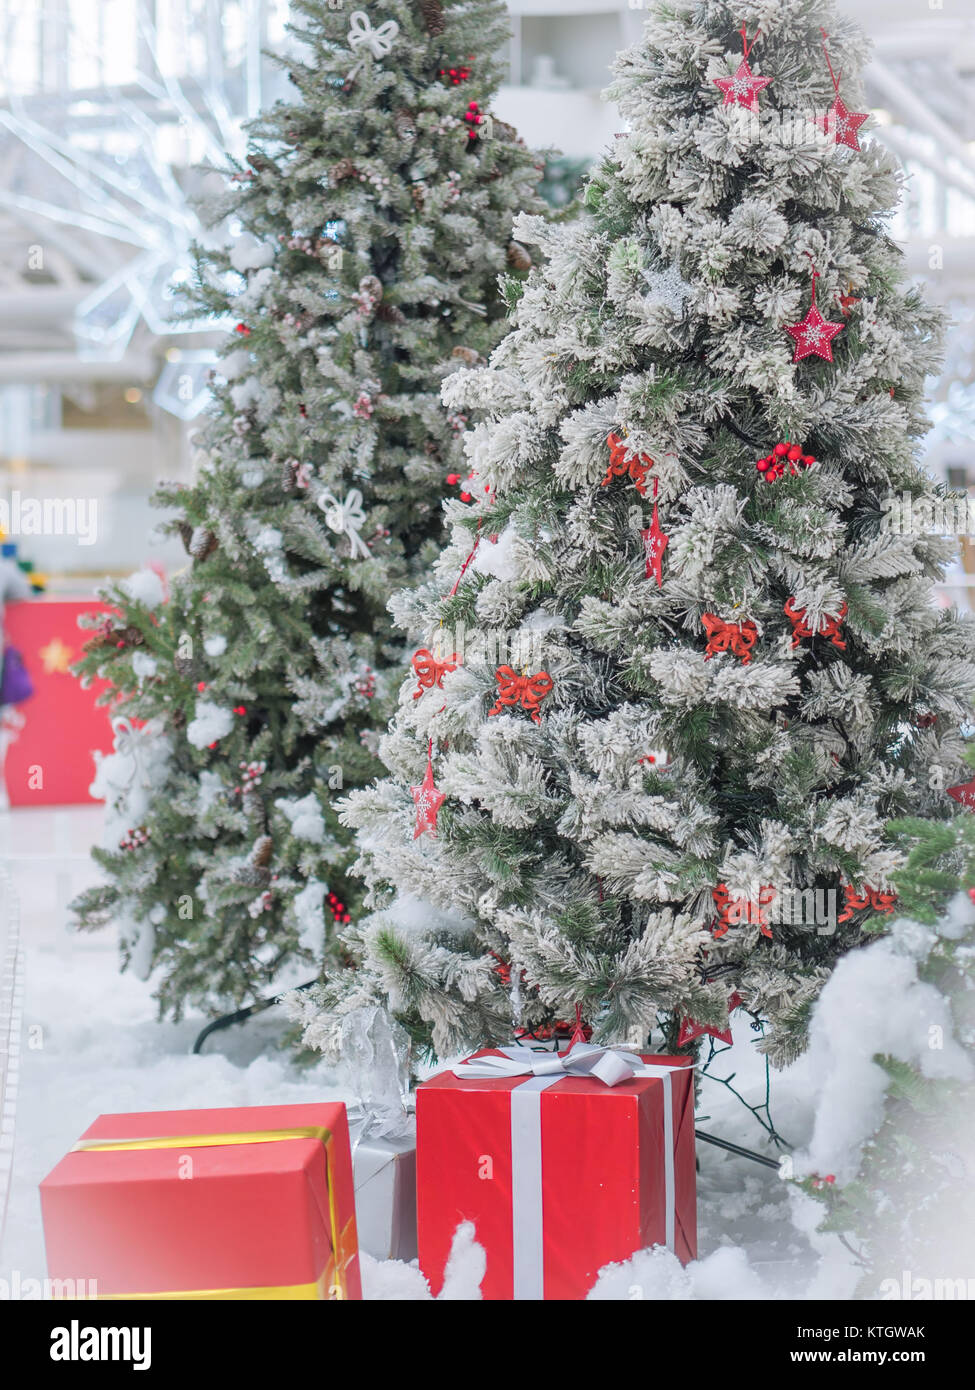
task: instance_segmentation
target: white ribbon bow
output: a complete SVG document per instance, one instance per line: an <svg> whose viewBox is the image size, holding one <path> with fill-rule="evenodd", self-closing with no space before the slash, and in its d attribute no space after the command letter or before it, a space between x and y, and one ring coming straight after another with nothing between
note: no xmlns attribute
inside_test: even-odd
<svg viewBox="0 0 975 1390"><path fill-rule="evenodd" d="M318 506L325 511L325 522L336 533L344 533L349 539L354 558L357 554L367 559L370 553L360 537L359 532L366 519L362 505L363 499L361 491L353 488L349 490L343 503L326 489L318 498Z"/></svg>
<svg viewBox="0 0 975 1390"><path fill-rule="evenodd" d="M145 761L144 739L140 737L140 731L134 728L128 718L118 717L111 721L114 738L114 752L132 760L132 773L128 781L121 785L131 788L137 775L142 786L147 789L151 784Z"/></svg>
<svg viewBox="0 0 975 1390"><path fill-rule="evenodd" d="M388 55L391 50L393 42L399 31L399 24L393 20L387 21L378 28L374 28L367 14L362 11L355 11L350 16L350 28L348 36L348 44L353 50L365 46L377 61Z"/></svg>
<svg viewBox="0 0 975 1390"><path fill-rule="evenodd" d="M496 1079L530 1075L535 1076L592 1077L611 1087L626 1081L643 1072L644 1064L638 1055L583 1043L577 1043L564 1053L534 1052L520 1046L501 1048L502 1056L487 1055L466 1060L453 1068L453 1074L462 1079Z"/></svg>

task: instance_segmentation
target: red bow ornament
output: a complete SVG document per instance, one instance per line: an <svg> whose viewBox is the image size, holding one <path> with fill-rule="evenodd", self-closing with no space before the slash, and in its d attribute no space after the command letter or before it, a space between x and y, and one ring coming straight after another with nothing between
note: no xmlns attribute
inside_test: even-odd
<svg viewBox="0 0 975 1390"><path fill-rule="evenodd" d="M711 934L717 939L724 936L731 925L747 923L758 925L762 934L770 938L772 934L763 911L774 900L776 889L771 885L760 886L757 904L745 898L732 898L725 884L721 883L712 892L712 897L718 910L718 921Z"/></svg>
<svg viewBox="0 0 975 1390"><path fill-rule="evenodd" d="M838 924L850 920L855 912L867 908L885 914L891 914L894 910L898 895L891 892L881 892L864 883L862 893L858 893L854 885L843 885L847 908L837 918Z"/></svg>
<svg viewBox="0 0 975 1390"><path fill-rule="evenodd" d="M502 665L494 672L499 689L496 704L488 711L489 717L502 712L502 708L521 705L531 716L534 723L540 723L539 710L540 702L553 690L554 682L548 673L543 671L531 676L523 675L519 677L510 666Z"/></svg>
<svg viewBox="0 0 975 1390"><path fill-rule="evenodd" d="M411 664L419 683L413 695L414 700L419 698L426 689L441 688L444 675L457 669L462 660L456 652L443 661L439 660L427 649L419 649L413 656Z"/></svg>
<svg viewBox="0 0 975 1390"><path fill-rule="evenodd" d="M847 604L843 603L835 616L825 615L821 618L818 635L829 638L832 644L838 648L845 650L846 644L842 637L840 629L847 612ZM792 648L796 648L802 638L811 637L815 635L806 622L806 610L797 610L794 605L794 599L790 597L786 602L783 611L793 625Z"/></svg>
<svg viewBox="0 0 975 1390"><path fill-rule="evenodd" d="M756 626L751 621L744 621L738 624L726 622L713 613L704 613L700 619L708 637L708 641L705 652L705 659L709 659L713 654L729 651L740 657L743 665L751 661L751 652L758 635Z"/></svg>
<svg viewBox="0 0 975 1390"><path fill-rule="evenodd" d="M654 460L645 454L637 455L630 453L624 441L615 432L608 435L607 440L610 450L610 461L606 474L601 483L603 487L607 487L614 476L624 477L629 475L641 496L646 496L646 471L654 465Z"/></svg>

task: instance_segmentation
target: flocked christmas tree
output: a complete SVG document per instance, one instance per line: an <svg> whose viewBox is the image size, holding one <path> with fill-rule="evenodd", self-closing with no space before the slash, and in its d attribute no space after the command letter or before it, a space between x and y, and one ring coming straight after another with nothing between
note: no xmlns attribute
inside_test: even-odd
<svg viewBox="0 0 975 1390"><path fill-rule="evenodd" d="M152 575L107 591L120 616L100 624L81 669L107 675L126 715L149 721L144 731L122 725L117 755L99 774L110 803L106 847L96 854L108 877L75 905L83 926L118 919L125 953L158 972L160 1007L179 1014L188 1001L213 1009L252 997L293 962L322 962L333 922L350 921L358 886L345 875L349 836L334 812L335 795L376 775L375 743L408 658L384 611L390 592L427 570L442 536L441 501L449 482L462 486L464 414L443 408L438 391L446 371L483 360L504 329L498 276L526 271L531 255L511 238L513 216L533 199L540 169L512 128L490 117L488 106L502 75L497 53L506 34L505 8L494 0L383 0L352 13L319 0L299 0L301 55L287 65L297 94L252 125L247 163L233 169L212 221L234 218L244 230L233 250L199 253L194 309L235 323L214 383L215 406L196 440L202 461L192 486L163 485L154 501L176 513L165 528L182 536L191 560L164 604Z"/></svg>
<svg viewBox="0 0 975 1390"><path fill-rule="evenodd" d="M543 246L548 262L528 278L511 331L486 367L447 380L444 401L480 420L467 439L473 504L447 503L453 537L423 584L393 604L421 651L381 753L391 776L349 798L343 817L357 829L373 915L344 935L355 966L299 1005L309 1043L334 1050L343 1015L372 1000L384 1001L417 1042L440 1053L511 1038L513 1029L548 1037L579 1019L596 1040L675 1048L702 1031L721 1032L739 1003L771 1023L769 1051L781 1060L801 1049L810 1006L836 958L889 918L901 855L884 830L892 815L947 816L975 677L975 630L931 601L952 542L891 524L893 497L931 500L934 486L918 462L925 377L938 369L942 318L902 276L900 252L885 230L901 186L896 162L870 135L856 74L866 58L864 36L821 0L700 0L654 5L641 41L618 58L612 90L628 125L594 173L585 223L549 229L529 217L516 233Z"/></svg>

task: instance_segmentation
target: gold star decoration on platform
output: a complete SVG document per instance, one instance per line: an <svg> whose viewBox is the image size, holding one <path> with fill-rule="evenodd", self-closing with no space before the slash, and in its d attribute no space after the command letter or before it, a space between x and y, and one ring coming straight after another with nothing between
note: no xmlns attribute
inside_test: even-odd
<svg viewBox="0 0 975 1390"><path fill-rule="evenodd" d="M50 674L61 673L68 674L73 651L55 636L47 646L39 650L39 655L43 665L45 673Z"/></svg>

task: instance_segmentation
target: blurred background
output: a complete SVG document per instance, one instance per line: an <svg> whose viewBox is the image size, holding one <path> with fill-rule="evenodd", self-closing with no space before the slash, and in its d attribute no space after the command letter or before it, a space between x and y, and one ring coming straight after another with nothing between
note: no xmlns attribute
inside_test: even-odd
<svg viewBox="0 0 975 1390"><path fill-rule="evenodd" d="M147 501L158 479L186 477L191 469L193 422L207 403L207 374L219 336L213 324L171 321L180 308L192 239L205 239L193 205L206 186L199 165L243 152L241 123L286 90L287 80L264 51L288 52L288 0L0 0L0 503L19 497L97 500L98 544L82 546L74 535L17 536L17 558L43 576L51 594L88 594L106 573L127 573L152 558L173 569L185 562L181 547L146 545L158 517ZM972 0L845 0L844 9L863 25L875 45L866 85L879 137L899 155L909 176L893 234L904 250L908 267L955 318L946 369L932 390L928 462L951 486L975 491L975 11ZM643 14L632 0L512 0L507 78L496 109L534 147L554 147L542 191L556 207L570 199L588 165L622 127L618 113L600 98L614 53L638 36ZM939 597L975 607L975 551L968 542ZM230 222L220 232L231 239L242 230Z"/></svg>

